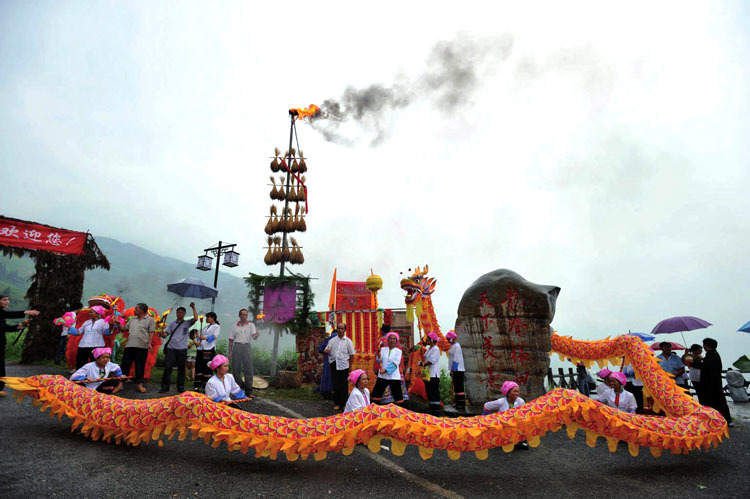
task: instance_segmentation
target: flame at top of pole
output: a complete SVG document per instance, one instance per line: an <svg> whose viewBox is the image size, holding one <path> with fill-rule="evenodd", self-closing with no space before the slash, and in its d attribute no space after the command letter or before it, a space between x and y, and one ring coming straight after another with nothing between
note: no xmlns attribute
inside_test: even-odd
<svg viewBox="0 0 750 499"><path fill-rule="evenodd" d="M295 116L301 120L307 117L312 118L319 116L321 112L320 107L314 104L312 104L306 108L291 108L289 111L291 115Z"/></svg>

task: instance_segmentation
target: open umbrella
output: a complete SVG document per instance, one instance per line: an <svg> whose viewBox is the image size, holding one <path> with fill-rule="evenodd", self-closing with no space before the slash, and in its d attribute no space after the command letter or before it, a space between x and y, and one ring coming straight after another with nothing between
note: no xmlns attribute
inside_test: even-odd
<svg viewBox="0 0 750 499"><path fill-rule="evenodd" d="M672 350L685 350L685 346L675 342L668 342L671 344ZM660 344L662 342L657 342L653 344L649 347L653 350L659 350L661 349Z"/></svg>
<svg viewBox="0 0 750 499"><path fill-rule="evenodd" d="M193 278L186 278L174 283L172 283L167 285L167 290L182 297L188 297L201 299L212 298L218 296L218 290L199 279Z"/></svg>
<svg viewBox="0 0 750 499"><path fill-rule="evenodd" d="M749 321L746 323L738 329L738 332L745 332L750 333L750 321Z"/></svg>
<svg viewBox="0 0 750 499"><path fill-rule="evenodd" d="M708 327L712 325L711 323L699 318L691 316L676 316L661 321L652 329L651 334L664 334L689 331ZM687 343L683 334L682 336L683 342Z"/></svg>
<svg viewBox="0 0 750 499"><path fill-rule="evenodd" d="M655 340L656 336L646 333L637 332L633 332L629 331L626 335L634 336L637 337L643 341L646 342Z"/></svg>

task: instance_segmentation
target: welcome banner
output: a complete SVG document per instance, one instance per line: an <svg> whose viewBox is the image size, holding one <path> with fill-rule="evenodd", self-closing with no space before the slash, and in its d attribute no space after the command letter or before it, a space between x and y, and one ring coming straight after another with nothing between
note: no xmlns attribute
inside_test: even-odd
<svg viewBox="0 0 750 499"><path fill-rule="evenodd" d="M0 217L0 246L14 247L32 250L38 250L64 254L75 254L79 255L84 253L84 246L88 236L87 233L73 231Z"/></svg>

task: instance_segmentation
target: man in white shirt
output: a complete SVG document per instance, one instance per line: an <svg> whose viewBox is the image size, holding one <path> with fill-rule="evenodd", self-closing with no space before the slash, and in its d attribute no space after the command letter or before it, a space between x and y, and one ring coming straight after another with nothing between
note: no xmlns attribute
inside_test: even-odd
<svg viewBox="0 0 750 499"><path fill-rule="evenodd" d="M254 324L248 321L248 310L243 308L238 312L239 320L232 328L229 339L229 359L232 361L233 373L235 380L245 393L247 397L252 395L253 387L254 365L253 367L251 340L256 340L259 336Z"/></svg>
<svg viewBox="0 0 750 499"><path fill-rule="evenodd" d="M355 352L352 341L345 336L346 330L346 325L342 323L337 325L337 336L330 340L325 351L329 356L329 360L331 368L334 394L334 410L340 410L345 406L348 396L348 377L350 365L353 359Z"/></svg>

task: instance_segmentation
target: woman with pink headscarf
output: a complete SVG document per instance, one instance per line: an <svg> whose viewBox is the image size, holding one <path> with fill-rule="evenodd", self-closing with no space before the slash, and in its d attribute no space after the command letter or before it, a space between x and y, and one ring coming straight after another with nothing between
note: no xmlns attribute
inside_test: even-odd
<svg viewBox="0 0 750 499"><path fill-rule="evenodd" d="M96 360L88 363L77 370L70 378L72 381L102 380L93 382L86 383L86 387L97 391L103 393L115 394L122 390L123 384L119 379L103 379L108 378L112 375L118 377L122 376L122 372L119 366L111 361L111 357L112 349L102 347L93 349L92 354Z"/></svg>
<svg viewBox="0 0 750 499"><path fill-rule="evenodd" d="M520 389L518 384L512 381L505 381L501 387L501 393L505 396L493 401L485 403L483 407L483 416L494 412L503 412L511 408L519 407L526 402L520 397Z"/></svg>
<svg viewBox="0 0 750 499"><path fill-rule="evenodd" d="M106 313L104 307L97 305L89 308L89 319L84 322L78 330L74 333L69 332L69 334L83 336L78 344L78 348L76 356L76 369L79 369L89 362L93 360L92 354L94 349L105 347L104 336L108 336L112 334L109 324L103 318Z"/></svg>
<svg viewBox="0 0 750 499"><path fill-rule="evenodd" d="M621 372L611 372L606 381L611 390L606 390L603 395L599 396L598 400L602 403L625 412L635 413L637 406L634 395L623 389L627 382L627 378L625 374Z"/></svg>
<svg viewBox="0 0 750 499"><path fill-rule="evenodd" d="M425 355L424 362L424 366L429 367L430 379L426 384L426 390L428 398L430 415L440 416L441 408L441 399L439 386L440 382L439 362L440 356L440 351L437 345L439 338L435 332L430 332L427 336L430 345Z"/></svg>
<svg viewBox="0 0 750 499"><path fill-rule="evenodd" d="M208 363L208 367L214 371L214 375L206 382L205 389L205 395L215 402L231 402L233 397L236 399L246 398L246 394L237 383L233 375L229 373L229 359L223 355L218 354ZM230 404L231 407L239 408L239 406Z"/></svg>
<svg viewBox="0 0 750 499"><path fill-rule="evenodd" d="M401 381L401 375L400 368L402 352L398 346L399 340L398 334L394 332L389 332L386 336L387 346L383 347L380 352L380 367L375 385L372 392L372 401L380 404L385 390L389 385L395 404L402 406L404 401Z"/></svg>
<svg viewBox="0 0 750 499"><path fill-rule="evenodd" d="M356 369L350 373L348 379L354 386L349 396L345 406L344 413L352 412L367 407L370 403L370 396L369 389L366 387L369 380L366 372L361 369Z"/></svg>
<svg viewBox="0 0 750 499"><path fill-rule="evenodd" d="M501 393L506 396L496 400L485 403L483 407L483 416L494 412L503 412L511 408L521 407L525 402L520 396L520 389L518 384L512 381L505 381L501 387ZM515 445L515 449L528 450L528 445L526 441L522 441Z"/></svg>
<svg viewBox="0 0 750 499"><path fill-rule="evenodd" d="M598 371L597 375L602 381L596 385L596 399L599 400L606 395L607 392L611 390L608 379L612 373L612 371L605 368Z"/></svg>

